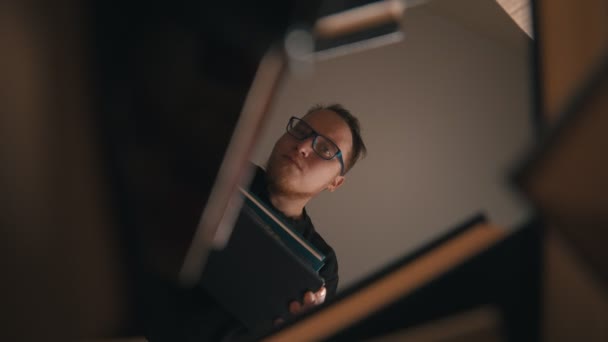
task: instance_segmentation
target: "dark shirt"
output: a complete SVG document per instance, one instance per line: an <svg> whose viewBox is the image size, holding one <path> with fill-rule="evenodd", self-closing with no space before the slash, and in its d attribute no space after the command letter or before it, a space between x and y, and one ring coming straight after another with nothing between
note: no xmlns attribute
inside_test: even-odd
<svg viewBox="0 0 608 342"><path fill-rule="evenodd" d="M327 298L332 297L336 293L338 282L338 265L336 255L332 247L328 245L315 229L313 224L305 209L304 209L302 218L298 219L293 219L286 216L273 206L269 199L269 195L267 187L266 172L260 167L255 165L255 174L249 190L270 206L277 214L281 218L302 235L307 240L313 244L317 249L326 256L325 264L319 273L325 281L325 286L327 290Z"/></svg>

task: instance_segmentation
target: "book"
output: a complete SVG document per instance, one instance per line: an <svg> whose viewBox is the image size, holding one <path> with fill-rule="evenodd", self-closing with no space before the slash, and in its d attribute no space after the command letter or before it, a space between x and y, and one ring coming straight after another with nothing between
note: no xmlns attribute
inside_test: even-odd
<svg viewBox="0 0 608 342"><path fill-rule="evenodd" d="M533 222L509 231L489 223L482 217L475 217L414 252L406 255L346 290L322 305L277 329L255 338L270 341L312 340L359 340L383 336L481 306L489 305L498 307L506 323L506 332L510 340L537 335L538 309L538 235Z"/></svg>
<svg viewBox="0 0 608 342"><path fill-rule="evenodd" d="M251 217L256 220L260 226L265 228L276 236L276 238L298 256L304 262L310 265L317 273L324 265L325 256L313 245L306 240L300 233L296 231L274 213L272 209L268 206L254 194L239 187L239 192L244 196L245 205L257 214Z"/></svg>
<svg viewBox="0 0 608 342"><path fill-rule="evenodd" d="M317 291L324 285L324 281L317 271L322 267L325 256L310 243L278 217L270 207L246 190L239 189L244 198L243 205L238 215L231 235L224 249L211 252L201 278L200 286L250 331L257 332L272 328L275 318L288 316L288 304L294 300L301 300L306 291Z"/></svg>

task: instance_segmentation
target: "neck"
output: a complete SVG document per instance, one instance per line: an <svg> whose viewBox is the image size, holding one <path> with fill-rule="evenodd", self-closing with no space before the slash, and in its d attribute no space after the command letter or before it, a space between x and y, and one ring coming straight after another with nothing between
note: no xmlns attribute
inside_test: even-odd
<svg viewBox="0 0 608 342"><path fill-rule="evenodd" d="M295 198L285 195L278 194L269 192L269 197L271 204L286 216L293 219L300 219L303 217L303 213L304 207L311 198Z"/></svg>

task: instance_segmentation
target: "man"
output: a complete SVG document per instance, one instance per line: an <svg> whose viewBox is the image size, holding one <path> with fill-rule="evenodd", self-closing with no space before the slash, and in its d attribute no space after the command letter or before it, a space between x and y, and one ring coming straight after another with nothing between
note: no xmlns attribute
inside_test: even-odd
<svg viewBox="0 0 608 342"><path fill-rule="evenodd" d="M258 166L250 190L274 209L276 213L297 230L326 256L325 266L320 270L320 275L324 278L326 286L315 293L309 292L299 301L295 300L289 304L289 311L295 315L315 305L323 303L327 297L333 296L336 292L338 281L338 266L336 256L333 250L316 231L305 209L305 205L313 198L325 189L332 192L342 186L345 180L345 175L366 151L360 133L359 122L349 111L339 105L317 106L310 109L303 118L290 118L287 130L277 141L267 163L267 172ZM229 341L247 337L247 332L237 321L206 293L197 288L176 295L176 302L166 304L159 317L154 317L159 324L150 326L146 337L151 341ZM277 317L278 324L286 317Z"/></svg>
<svg viewBox="0 0 608 342"><path fill-rule="evenodd" d="M324 190L333 192L344 184L345 175L366 152L366 148L361 138L359 122L350 112L340 105L335 104L328 106L313 106L302 119L293 117L289 119L286 131L277 141L269 158L266 173L258 166L250 190L269 204L289 223L326 256L326 263L319 273L325 280L326 286L315 293L307 292L301 302L295 300L289 304L289 312L296 314L310 307L323 303L327 297L335 295L338 282L338 266L335 252L316 231L305 209L306 204Z"/></svg>

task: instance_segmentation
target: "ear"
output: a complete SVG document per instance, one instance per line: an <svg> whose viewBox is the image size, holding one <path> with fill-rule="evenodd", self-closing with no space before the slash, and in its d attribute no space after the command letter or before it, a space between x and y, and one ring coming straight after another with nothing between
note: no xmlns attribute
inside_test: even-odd
<svg viewBox="0 0 608 342"><path fill-rule="evenodd" d="M333 192L343 184L345 180L345 177L343 176L337 175L327 187L327 189L329 192Z"/></svg>

